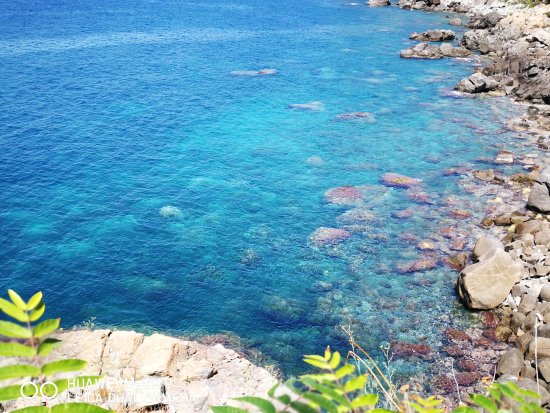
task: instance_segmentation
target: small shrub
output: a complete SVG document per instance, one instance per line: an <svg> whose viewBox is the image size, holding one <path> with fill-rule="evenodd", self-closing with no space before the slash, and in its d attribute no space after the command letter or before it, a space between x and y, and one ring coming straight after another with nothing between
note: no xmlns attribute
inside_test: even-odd
<svg viewBox="0 0 550 413"><path fill-rule="evenodd" d="M340 354L327 348L324 356L314 355L305 356L304 361L320 370L319 374L307 374L275 386L268 392L268 398L252 397L240 397L233 400L252 406L263 413L362 413L366 412L379 413L401 412L406 413L443 413L444 411L440 406L443 400L434 396L423 398L417 395L406 394L400 399L393 399L394 392L389 382L383 386L391 396L393 408L389 409L377 407L379 403L379 396L366 390L372 388L367 385L374 371L380 372L377 366L369 370L370 374L360 374L356 367L358 363L356 350L349 352L356 355L350 357L354 364L349 363L349 360L342 364ZM486 395L470 394L470 405L462 405L453 410L453 413L509 413L513 412L530 413L542 413L546 412L538 403L540 396L532 391L521 389L514 383L492 383L488 386ZM249 413L249 409L230 406L215 406L211 408L214 413ZM374 374L379 383L383 381ZM370 356L369 363L373 363Z"/></svg>

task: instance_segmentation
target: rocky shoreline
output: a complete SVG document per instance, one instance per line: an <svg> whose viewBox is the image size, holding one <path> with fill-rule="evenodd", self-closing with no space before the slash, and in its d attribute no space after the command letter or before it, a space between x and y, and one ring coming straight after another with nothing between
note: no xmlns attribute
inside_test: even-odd
<svg viewBox="0 0 550 413"><path fill-rule="evenodd" d="M411 39L423 42L400 53L403 58L465 57L476 51L490 63L462 81L454 88L465 96L509 96L525 107L525 114L509 121L505 128L517 132L522 148L532 152L519 157L510 150L501 150L493 161L494 165L516 167L520 164L523 172L506 175L490 169L456 171L470 181L469 192L495 195L485 205L486 216L473 233L478 238L471 254L460 252L449 257L447 262L460 272L457 283L457 291L464 304L473 310L482 310L487 329L482 332L483 343L466 332L454 331L447 339L457 345L446 348L447 364L459 366L458 371L436 376L432 382L432 388L459 400L468 392L482 389L483 380L514 381L521 387L540 392L543 406L550 402L550 229L550 160L546 155L550 133L550 61L550 5L527 7L522 4L487 0L482 4L473 1L401 0L399 6L406 9L461 13L469 13L468 28L456 48L449 43L432 44L428 42L445 42L454 38L454 32L440 29L411 34ZM456 26L464 24L462 19L455 17L448 22ZM480 365L479 360L499 362L494 365ZM469 373L471 381L457 376Z"/></svg>
<svg viewBox="0 0 550 413"><path fill-rule="evenodd" d="M225 348L222 344L205 344L158 334L148 336L132 331L99 330L72 330L60 333L55 337L62 340L62 345L48 356L47 361L74 358L86 360L88 364L80 375L85 376L101 375L104 379L97 388L79 389L73 388L58 395L59 401L79 401L92 403L108 409L127 412L167 411L174 412L205 413L209 411L209 406L226 404L233 397L263 395L277 382L276 377L265 369L255 365L233 350ZM35 405L37 401L20 399L15 402L3 403L0 407L0 411ZM3 366L14 362L8 358L3 358Z"/></svg>

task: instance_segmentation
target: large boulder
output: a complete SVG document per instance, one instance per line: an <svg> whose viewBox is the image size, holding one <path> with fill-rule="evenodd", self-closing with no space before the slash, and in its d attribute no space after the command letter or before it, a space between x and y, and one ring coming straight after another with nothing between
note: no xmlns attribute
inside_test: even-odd
<svg viewBox="0 0 550 413"><path fill-rule="evenodd" d="M508 374L518 376L523 366L524 359L523 354L520 350L516 348L512 348L502 355L498 364L496 371L497 375Z"/></svg>
<svg viewBox="0 0 550 413"><path fill-rule="evenodd" d="M420 33L414 32L410 37L410 39L415 40L426 42L437 42L453 40L456 35L452 30L437 29L435 30L431 30Z"/></svg>
<svg viewBox="0 0 550 413"><path fill-rule="evenodd" d="M495 308L505 300L514 285L520 280L522 271L522 264L513 260L509 254L502 250L496 249L492 255L484 258L482 261L468 266L463 269L458 278L457 285L458 292L461 298L469 308L485 310Z"/></svg>
<svg viewBox="0 0 550 413"><path fill-rule="evenodd" d="M492 78L484 75L478 72L476 72L467 78L463 79L456 87L457 90L468 93L472 94L492 91L498 88L499 82Z"/></svg>
<svg viewBox="0 0 550 413"><path fill-rule="evenodd" d="M527 203L528 208L545 213L550 212L550 169L547 168L542 171L537 178L531 190Z"/></svg>

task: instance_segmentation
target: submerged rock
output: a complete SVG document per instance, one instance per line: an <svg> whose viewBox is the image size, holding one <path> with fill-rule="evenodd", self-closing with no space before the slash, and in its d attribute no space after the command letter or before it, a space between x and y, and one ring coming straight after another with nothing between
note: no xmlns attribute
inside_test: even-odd
<svg viewBox="0 0 550 413"><path fill-rule="evenodd" d="M427 271L433 269L437 267L437 260L433 258L429 257L423 257L414 261L399 263L396 268L402 273L407 273Z"/></svg>
<svg viewBox="0 0 550 413"><path fill-rule="evenodd" d="M415 357L423 359L431 358L433 350L429 345L425 344L418 344L406 342L397 342L390 345L390 351L394 357L399 358L410 358Z"/></svg>
<svg viewBox="0 0 550 413"><path fill-rule="evenodd" d="M460 297L469 308L474 309L491 309L496 307L505 300L514 285L520 280L523 267L521 263L514 261L509 254L500 249L496 249L493 254L478 263L470 265L463 269L459 276L457 283L457 287Z"/></svg>
<svg viewBox="0 0 550 413"><path fill-rule="evenodd" d="M230 74L234 76L248 76L252 77L257 76L266 76L278 74L278 70L270 68L264 68L266 69L254 70L239 70L231 71Z"/></svg>
<svg viewBox="0 0 550 413"><path fill-rule="evenodd" d="M327 202L335 204L344 205L354 205L360 203L365 197L362 191L353 186L343 186L328 190L325 194L325 198Z"/></svg>
<svg viewBox="0 0 550 413"><path fill-rule="evenodd" d="M349 120L357 120L372 123L376 121L376 118L374 114L370 112L348 112L350 113L346 113L337 115L335 119L344 121Z"/></svg>
<svg viewBox="0 0 550 413"><path fill-rule="evenodd" d="M160 207L159 214L164 218L174 218L179 217L183 214L180 208L173 206L168 205L161 208Z"/></svg>
<svg viewBox="0 0 550 413"><path fill-rule="evenodd" d="M363 224L365 223L369 223L376 220L376 215L372 212L364 208L355 208L348 211L337 217L337 221L346 224L359 223Z"/></svg>
<svg viewBox="0 0 550 413"><path fill-rule="evenodd" d="M317 246L322 246L336 244L345 241L351 237L351 233L343 229L323 227L319 227L310 237L311 242Z"/></svg>
<svg viewBox="0 0 550 413"><path fill-rule="evenodd" d="M422 181L420 179L412 178L407 176L394 173L385 173L381 179L383 184L387 186L399 188L409 188L420 185Z"/></svg>
<svg viewBox="0 0 550 413"><path fill-rule="evenodd" d="M289 104L288 107L292 109L300 110L313 111L323 111L324 109L324 104L320 101L313 101L309 102L300 104Z"/></svg>

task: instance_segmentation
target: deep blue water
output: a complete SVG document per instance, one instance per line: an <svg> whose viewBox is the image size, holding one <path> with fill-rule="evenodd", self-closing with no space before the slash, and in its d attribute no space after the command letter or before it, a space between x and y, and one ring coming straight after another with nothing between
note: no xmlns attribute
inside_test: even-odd
<svg viewBox="0 0 550 413"><path fill-rule="evenodd" d="M462 327L472 322L456 301L453 289L455 273L443 267L421 273L399 274L395 264L418 256L415 246L399 238L408 231L424 239L451 222L439 203L449 195L466 198L456 184L457 178L442 175L444 169L494 155L498 144L508 138L497 121L507 109L505 101L456 99L442 93L471 71L473 63L453 60L429 61L400 60L399 50L409 45L409 32L444 26L446 16L388 8L349 7L338 0L254 0L191 2L181 0L13 1L0 7L0 266L5 288L12 287L27 295L40 288L66 326L77 325L95 315L100 325L162 330L180 334L233 332L291 372L300 370L299 354L320 351L328 344L343 348L341 325L352 325L359 339L374 351L382 340L426 341L437 347L441 328L451 320ZM346 242L326 249L313 246L307 239L317 227L341 226L335 218L353 207L327 204L324 191L343 185L366 185L364 206L378 217ZM418 205L401 190L379 186L380 176L390 170L423 179L425 191L437 201L435 206ZM337 114L364 110L375 114L373 122L334 121ZM277 76L232 77L230 71L277 68ZM326 110L309 112L288 109L288 104L321 101ZM415 216L406 221L392 216L392 212L414 207ZM163 206L178 207L181 215L167 218L158 213Z"/></svg>

